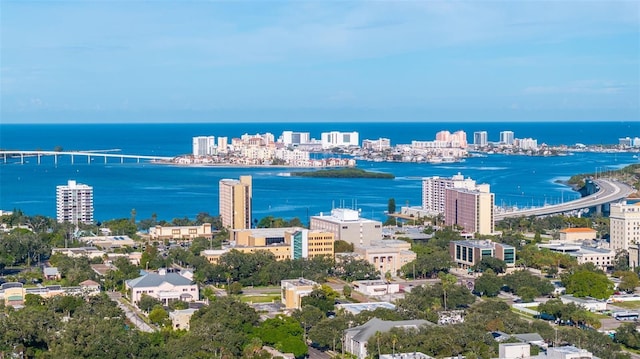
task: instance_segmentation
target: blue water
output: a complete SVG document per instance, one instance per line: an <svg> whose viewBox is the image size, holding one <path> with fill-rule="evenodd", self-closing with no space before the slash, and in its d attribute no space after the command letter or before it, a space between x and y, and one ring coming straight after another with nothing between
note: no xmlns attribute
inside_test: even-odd
<svg viewBox="0 0 640 359"><path fill-rule="evenodd" d="M54 165L52 158L44 158L39 166L33 157L22 165L13 161L0 165L0 209L9 210L18 208L31 215L40 214L55 217L55 187L72 179L94 187L95 219L100 220L129 217L132 209L136 209L138 219L148 218L155 212L160 219L193 218L200 212L218 213L218 181L223 178L237 178L248 173L253 176L254 217L259 219L267 215L287 218L300 217L305 223L308 216L330 211L332 207L345 206L361 209L365 217L383 219L389 198L395 198L398 207L406 205L416 206L421 204L421 178L434 175L449 176L459 172L480 182L490 184L498 205L526 207L566 201L578 197L577 193L555 181L568 179L573 174L613 169L639 162L634 153L577 153L563 157L538 157L491 155L483 158L470 158L461 163L436 165L424 164L357 162L359 166L368 170L390 172L397 176L395 180L357 179L316 179L284 176L290 169L266 168L181 167L138 163L128 159L123 165L113 158L106 165L101 158L94 158L89 165L84 157L77 157L72 165L69 157L60 157L58 165ZM220 124L38 125L0 125L0 149L51 150L58 145L65 150L93 150L120 149L123 154L163 155L170 156L191 152L191 137L201 135L238 137L245 133L272 132L277 138L283 130L307 131L317 139L323 131L360 131L360 139L390 138L393 144L408 143L412 140L432 140L436 132L442 130L465 130L470 140L474 131L487 130L491 141L498 141L499 130L513 130L516 137L532 137L549 144L615 144L619 137L640 136L640 124L636 122L600 122L596 123L455 123L449 124L427 123L334 123L272 124L252 123Z"/></svg>

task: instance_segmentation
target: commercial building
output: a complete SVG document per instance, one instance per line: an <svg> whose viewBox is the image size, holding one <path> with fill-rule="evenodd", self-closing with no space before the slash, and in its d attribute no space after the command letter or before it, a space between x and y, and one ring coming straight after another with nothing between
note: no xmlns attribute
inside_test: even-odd
<svg viewBox="0 0 640 359"><path fill-rule="evenodd" d="M474 132L474 145L477 147L484 147L488 145L488 135L487 131L477 131L479 132Z"/></svg>
<svg viewBox="0 0 640 359"><path fill-rule="evenodd" d="M70 222L76 225L79 223L91 224L93 221L94 208L93 203L93 188L85 184L78 183L74 180L69 180L67 185L60 185L56 187L56 206L57 220L59 223L66 222Z"/></svg>
<svg viewBox="0 0 640 359"><path fill-rule="evenodd" d="M361 359L367 358L367 344L370 338L374 336L377 332L384 333L389 331L393 328L401 328L405 330L418 330L423 326L431 326L436 325L425 320L386 321L377 318L373 318L364 324L359 326L347 329L344 332L344 348L345 352L354 355L356 358Z"/></svg>
<svg viewBox="0 0 640 359"><path fill-rule="evenodd" d="M422 183L422 209L432 212L445 214L445 190L449 188L459 188L472 190L476 188L476 182L470 178L465 178L459 173L449 178L444 178L437 176L423 178Z"/></svg>
<svg viewBox="0 0 640 359"><path fill-rule="evenodd" d="M152 240L191 240L197 238L202 238L211 239L213 236L212 227L210 223L203 223L202 225L196 226L170 226L166 227L158 225L154 227L149 228L149 238Z"/></svg>
<svg viewBox="0 0 640 359"><path fill-rule="evenodd" d="M156 273L148 273L137 278L125 281L125 287L128 292L131 303L138 305L142 295L148 295L161 301L163 305L167 305L173 301L179 301L191 302L199 299L199 288L192 279L192 273L188 271L179 273L173 272L169 272L165 269L161 269Z"/></svg>
<svg viewBox="0 0 640 359"><path fill-rule="evenodd" d="M369 245L354 246L354 252L361 258L372 264L380 273L383 278L388 271L392 276L396 276L404 265L416 259L416 253L411 250L411 244L402 240L372 240Z"/></svg>
<svg viewBox="0 0 640 359"><path fill-rule="evenodd" d="M610 248L616 251L625 250L629 251L629 265L634 268L640 265L640 251L637 249L640 244L640 202L630 204L625 201L620 203L615 203L610 205Z"/></svg>
<svg viewBox="0 0 640 359"><path fill-rule="evenodd" d="M312 292L314 288L319 285L314 281L302 278L296 279L281 280L281 303L289 310L301 308L302 298Z"/></svg>
<svg viewBox="0 0 640 359"><path fill-rule="evenodd" d="M229 229L244 229L251 228L252 218L252 176L240 176L240 180L230 179L222 179L219 183L219 210L223 226Z"/></svg>
<svg viewBox="0 0 640 359"><path fill-rule="evenodd" d="M596 240L597 231L591 228L581 227L577 227L575 228L569 228L563 229L559 231L559 237L560 241L565 242L570 242L587 241Z"/></svg>
<svg viewBox="0 0 640 359"><path fill-rule="evenodd" d="M209 156L216 154L216 144L214 136L198 136L192 138L192 152L194 157L198 157Z"/></svg>
<svg viewBox="0 0 640 359"><path fill-rule="evenodd" d="M555 252L566 254L576 258L578 264L593 263L596 267L605 271L614 265L615 255L616 255L615 251L608 248L601 248L588 245L584 245L575 242L559 241L552 241L548 243L538 244L538 248L545 248Z"/></svg>
<svg viewBox="0 0 640 359"><path fill-rule="evenodd" d="M461 241L451 241L449 245L450 256L455 263L461 268L469 268L479 263L484 257L493 257L504 261L508 267L514 267L516 258L516 248L512 246L487 240L463 240Z"/></svg>
<svg viewBox="0 0 640 359"><path fill-rule="evenodd" d="M310 221L310 229L330 232L335 234L335 240L342 240L353 244L357 247L370 245L372 240L380 240L382 237L382 223L378 221L362 218L359 211L345 208L332 209L330 215L325 215L322 213L318 216L311 216Z"/></svg>
<svg viewBox="0 0 640 359"><path fill-rule="evenodd" d="M336 147L355 147L359 146L359 133L354 131L355 132L346 132L332 131L330 132L325 132L321 133L321 145L323 149L328 149Z"/></svg>
<svg viewBox="0 0 640 359"><path fill-rule="evenodd" d="M399 293L400 291L400 285L396 282L389 282L382 280L365 280L361 281L353 281L352 284L354 290L368 296L376 296Z"/></svg>
<svg viewBox="0 0 640 359"><path fill-rule="evenodd" d="M514 133L513 131L501 131L500 134L500 143L506 145L513 145L515 140Z"/></svg>
<svg viewBox="0 0 640 359"><path fill-rule="evenodd" d="M495 198L493 193L491 193L488 184L477 185L475 189L471 190L464 188L449 188L445 190L445 207L444 216L445 224L449 226L457 225L462 228L465 232L472 233L477 233L483 235L489 235L494 233L494 206Z"/></svg>

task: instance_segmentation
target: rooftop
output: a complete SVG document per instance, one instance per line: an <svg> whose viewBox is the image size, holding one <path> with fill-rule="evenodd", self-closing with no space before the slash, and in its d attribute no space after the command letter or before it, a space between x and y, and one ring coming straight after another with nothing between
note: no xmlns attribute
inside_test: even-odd
<svg viewBox="0 0 640 359"><path fill-rule="evenodd" d="M154 273L147 273L147 274L137 278L129 280L126 283L132 288L152 287L156 287L160 285L165 282L167 282L173 285L191 285L193 281L177 273L170 273L172 272L162 275Z"/></svg>
<svg viewBox="0 0 640 359"><path fill-rule="evenodd" d="M584 227L580 227L576 228L568 228L561 230L560 231L560 232L565 233L590 233L597 232L593 229Z"/></svg>
<svg viewBox="0 0 640 359"><path fill-rule="evenodd" d="M392 310L396 310L396 306L394 304L387 302L370 302L366 303L347 303L337 304L335 308L341 308L353 314L358 314L363 311L373 311L376 309L380 308Z"/></svg>

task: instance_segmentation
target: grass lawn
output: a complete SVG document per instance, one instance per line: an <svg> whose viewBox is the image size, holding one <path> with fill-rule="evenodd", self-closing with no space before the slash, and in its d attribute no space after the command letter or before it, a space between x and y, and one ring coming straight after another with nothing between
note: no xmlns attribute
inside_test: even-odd
<svg viewBox="0 0 640 359"><path fill-rule="evenodd" d="M639 309L640 307L640 301L628 301L624 302L619 302L611 303L612 306L621 307L621 308L630 309Z"/></svg>
<svg viewBox="0 0 640 359"><path fill-rule="evenodd" d="M280 295L276 295L252 295L242 296L241 299L242 302L263 303L270 303L274 301L275 300L276 301L280 299Z"/></svg>

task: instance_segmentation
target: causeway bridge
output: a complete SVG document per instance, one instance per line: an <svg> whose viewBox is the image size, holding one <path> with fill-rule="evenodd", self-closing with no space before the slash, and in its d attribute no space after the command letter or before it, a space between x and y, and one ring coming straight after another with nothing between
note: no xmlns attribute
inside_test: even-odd
<svg viewBox="0 0 640 359"><path fill-rule="evenodd" d="M498 221L506 218L536 216L542 216L546 215L557 214L594 207L598 207L609 203L618 201L627 198L630 194L635 192L634 188L626 184L610 179L599 178L594 180L597 190L595 193L575 200L558 204L535 208L501 213L496 213L494 216L495 220Z"/></svg>
<svg viewBox="0 0 640 359"><path fill-rule="evenodd" d="M120 151L111 149L113 150L95 151L42 151L36 150L32 151L16 150L1 150L0 155L3 159L4 163L7 163L8 158L15 158L19 157L21 165L25 163L25 157L37 157L37 163L41 165L41 158L44 156L54 156L54 164L58 165L58 158L61 156L71 156L71 163L74 164L76 157L86 158L87 163L91 163L92 158L103 158L105 164L109 158L116 158L120 160L120 163L124 163L124 159L135 159L138 163L142 160L149 161L168 161L173 159L173 157L141 155L133 155L110 153L109 152Z"/></svg>

